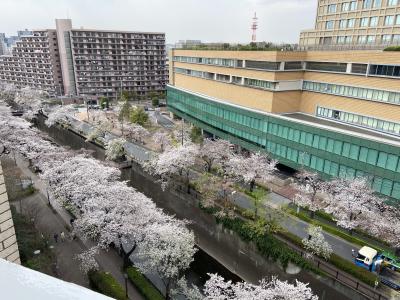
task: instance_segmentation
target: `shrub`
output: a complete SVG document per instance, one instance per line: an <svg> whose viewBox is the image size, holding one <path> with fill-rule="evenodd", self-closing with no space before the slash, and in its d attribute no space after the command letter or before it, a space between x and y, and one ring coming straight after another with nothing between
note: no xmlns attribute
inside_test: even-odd
<svg viewBox="0 0 400 300"><path fill-rule="evenodd" d="M89 271L88 275L91 287L95 290L103 294L119 300L128 300L126 293L124 289L116 280L111 274L107 272L97 271Z"/></svg>
<svg viewBox="0 0 400 300"><path fill-rule="evenodd" d="M139 291L144 297L145 299L152 300L160 300L165 299L163 296L148 279L144 276L134 267L130 267L125 270L128 276L128 277L132 283L136 286Z"/></svg>
<svg viewBox="0 0 400 300"><path fill-rule="evenodd" d="M384 51L400 51L400 46L391 46L386 48L385 47Z"/></svg>

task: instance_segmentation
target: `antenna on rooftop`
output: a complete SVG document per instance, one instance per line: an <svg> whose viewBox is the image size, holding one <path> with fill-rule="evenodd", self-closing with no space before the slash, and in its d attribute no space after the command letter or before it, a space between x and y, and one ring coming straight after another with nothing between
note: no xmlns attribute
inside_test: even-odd
<svg viewBox="0 0 400 300"><path fill-rule="evenodd" d="M256 33L258 26L258 19L256 15L256 13L255 11L253 19L251 20L253 20L251 28L252 30L252 42L256 43Z"/></svg>

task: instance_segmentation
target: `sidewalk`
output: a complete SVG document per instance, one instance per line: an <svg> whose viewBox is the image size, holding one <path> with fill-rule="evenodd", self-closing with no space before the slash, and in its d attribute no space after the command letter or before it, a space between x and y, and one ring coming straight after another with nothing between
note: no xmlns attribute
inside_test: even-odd
<svg viewBox="0 0 400 300"><path fill-rule="evenodd" d="M52 206L56 209L56 214L48 205L46 187L37 175L30 171L26 162L17 157L16 161L18 166L25 175L31 178L38 192L24 200L33 201L40 207L40 212L37 223L38 229L51 238L51 244L54 245L58 261L57 262L58 272L61 279L88 287L89 283L87 277L79 269L79 262L74 259L74 256L81 253L93 245L92 241L82 241L79 239L72 241L68 240L61 242L55 243L52 235L57 232L60 235L63 230L67 236L66 226L70 220L70 215L53 200L51 200ZM97 262L104 271L110 272L122 287L125 287L125 279L122 270L123 261L115 251L111 250L109 251L102 251L96 257ZM139 293L135 286L128 281L128 294L130 299L137 300L144 300L143 296Z"/></svg>

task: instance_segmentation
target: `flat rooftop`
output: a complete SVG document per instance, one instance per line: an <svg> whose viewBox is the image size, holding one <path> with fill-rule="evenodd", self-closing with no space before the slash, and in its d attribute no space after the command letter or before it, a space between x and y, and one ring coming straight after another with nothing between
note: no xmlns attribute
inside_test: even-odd
<svg viewBox="0 0 400 300"><path fill-rule="evenodd" d="M397 136L381 133L377 131L370 130L360 127L354 126L347 124L331 120L325 119L320 118L306 114L300 113L290 113L288 114L283 114L282 116L308 122L315 123L320 125L332 127L332 128L347 131L370 136L377 138L391 141L396 142L400 142L400 137L395 137Z"/></svg>

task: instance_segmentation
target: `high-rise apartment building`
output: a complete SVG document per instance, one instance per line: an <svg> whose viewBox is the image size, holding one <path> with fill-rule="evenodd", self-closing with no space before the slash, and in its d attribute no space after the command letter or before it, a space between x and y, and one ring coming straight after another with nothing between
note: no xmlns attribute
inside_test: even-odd
<svg viewBox="0 0 400 300"><path fill-rule="evenodd" d="M60 92L62 89L61 72L57 42L56 30L37 30L30 36L22 36L12 49L11 55L5 55L0 57L0 80L20 86L30 86L30 87L44 90L55 93L56 91Z"/></svg>
<svg viewBox="0 0 400 300"><path fill-rule="evenodd" d="M300 35L300 47L304 49L314 49L353 48L379 49L394 45L400 45L400 0L362 0L354 1L332 0L318 0L317 15L315 25L315 29L302 31Z"/></svg>
<svg viewBox="0 0 400 300"><path fill-rule="evenodd" d="M158 33L115 31L80 29L73 29L71 20L67 19L56 20L56 30L34 30L30 36L22 36L13 49L11 56L0 56L0 81L5 81L20 86L30 86L43 89L53 93L71 95L117 97L123 91L134 91L140 95L145 95L150 91L164 91L168 78L168 72L166 68L165 33Z"/></svg>

